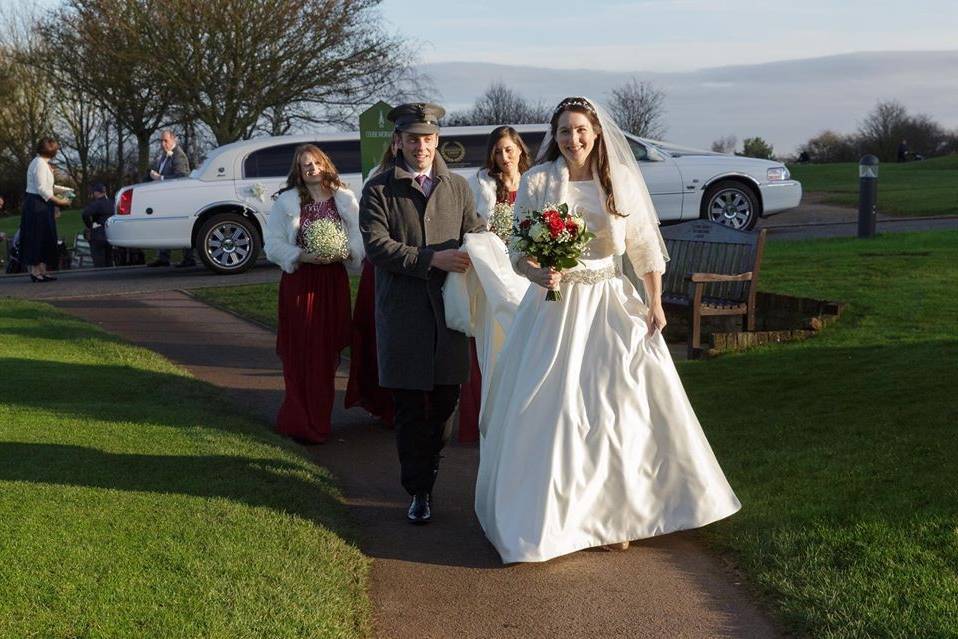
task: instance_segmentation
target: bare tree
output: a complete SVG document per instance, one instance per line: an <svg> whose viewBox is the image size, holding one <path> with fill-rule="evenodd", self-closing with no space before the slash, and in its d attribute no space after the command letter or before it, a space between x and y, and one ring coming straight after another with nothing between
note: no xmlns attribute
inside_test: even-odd
<svg viewBox="0 0 958 639"><path fill-rule="evenodd" d="M858 148L859 142L855 136L849 135L843 135L830 130L825 130L815 136L799 147L799 153L806 153L810 161L819 163L842 162L850 162L857 161L861 154Z"/></svg>
<svg viewBox="0 0 958 639"><path fill-rule="evenodd" d="M146 0L64 0L63 4L48 14L37 27L50 52L37 64L78 93L85 92L93 96L137 141L137 172L144 176L149 166L150 142L153 135L165 122L171 103L171 92L158 75L166 53L162 50L151 50L145 35L153 31L158 19L157 12L167 5ZM175 50L180 43L172 40L166 44L166 50Z"/></svg>
<svg viewBox="0 0 958 639"><path fill-rule="evenodd" d="M72 177L79 188L78 193L80 203L84 203L95 173L102 172L105 168L106 154L100 153L102 147L98 138L102 135L105 115L104 110L100 108L93 97L85 93L75 93L68 83L60 83L54 82L52 94L53 101L54 129L61 145L65 169Z"/></svg>
<svg viewBox="0 0 958 639"><path fill-rule="evenodd" d="M859 125L859 133L864 149L868 152L875 153L882 161L889 161L895 158L898 145L904 137L908 119L907 111L903 104L895 100L878 101L875 107Z"/></svg>
<svg viewBox="0 0 958 639"><path fill-rule="evenodd" d="M733 135L729 135L715 140L711 145L712 152L728 154L734 153L737 143L737 137Z"/></svg>
<svg viewBox="0 0 958 639"><path fill-rule="evenodd" d="M531 104L516 92L501 82L494 82L477 99L473 108L468 115L471 124L516 124L539 123L547 122L549 117L548 109L541 103Z"/></svg>
<svg viewBox="0 0 958 639"><path fill-rule="evenodd" d="M664 119L664 104L665 94L650 82L641 82L636 77L621 86L612 90L609 105L611 114L622 129L642 137L657 139L664 137L666 130Z"/></svg>
<svg viewBox="0 0 958 639"><path fill-rule="evenodd" d="M252 135L266 112L272 120L271 132L287 130L295 120L319 124L341 124L354 118L360 106L396 93L398 87L413 78L410 53L400 39L383 31L376 8L380 0L205 0L201 2L179 0L156 4L150 29L141 35L140 47L154 54L153 72L156 80L171 89L174 103L208 127L219 145Z"/></svg>
<svg viewBox="0 0 958 639"><path fill-rule="evenodd" d="M51 101L52 89L49 79L27 62L42 55L40 43L32 31L34 16L27 5L7 5L0 13L0 21L4 25L0 34L0 139L0 169L7 177L6 181L16 193L22 193L26 170L33 157L36 143L41 136L53 134Z"/></svg>

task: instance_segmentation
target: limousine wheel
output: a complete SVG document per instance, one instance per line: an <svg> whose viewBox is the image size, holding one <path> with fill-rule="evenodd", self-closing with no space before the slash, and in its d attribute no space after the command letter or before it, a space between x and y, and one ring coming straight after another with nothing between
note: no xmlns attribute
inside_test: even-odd
<svg viewBox="0 0 958 639"><path fill-rule="evenodd" d="M259 254L261 244L258 232L253 222L239 214L218 214L206 221L200 229L197 239L197 245L200 249L200 257L207 267L219 274L232 274L241 273L249 269L254 265Z"/></svg>
<svg viewBox="0 0 958 639"><path fill-rule="evenodd" d="M738 230L752 230L760 214L759 204L754 193L750 188L739 182L730 180L725 180L712 185L707 191L704 199L703 216L707 219L726 225Z"/></svg>

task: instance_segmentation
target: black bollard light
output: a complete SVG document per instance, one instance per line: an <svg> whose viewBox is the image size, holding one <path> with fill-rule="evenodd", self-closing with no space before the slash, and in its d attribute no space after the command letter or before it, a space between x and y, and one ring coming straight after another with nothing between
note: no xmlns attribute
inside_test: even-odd
<svg viewBox="0 0 958 639"><path fill-rule="evenodd" d="M877 157L869 154L862 157L859 164L859 175L860 181L858 219L858 238L870 238L875 236L877 212L877 193L879 161Z"/></svg>

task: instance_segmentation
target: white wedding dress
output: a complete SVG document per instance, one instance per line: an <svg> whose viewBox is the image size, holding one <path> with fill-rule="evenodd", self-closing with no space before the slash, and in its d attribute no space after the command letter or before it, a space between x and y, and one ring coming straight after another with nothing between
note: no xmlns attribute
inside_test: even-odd
<svg viewBox="0 0 958 639"><path fill-rule="evenodd" d="M580 267L564 273L561 301L546 301L543 288L516 282L507 258L489 253L490 239L480 237L464 244L476 265L471 287L464 286L465 277L452 278L445 293L450 326L477 336L484 365L480 455L475 510L484 531L505 563L543 561L584 548L640 539L704 525L735 513L741 506L722 473L686 395L660 332L647 338L646 306L620 269L620 258L614 255L609 214L603 212L595 182L569 182L567 203L579 206L596 238L590 242ZM475 303L483 294L492 302L485 307ZM524 295L516 308L516 298L525 289Z"/></svg>

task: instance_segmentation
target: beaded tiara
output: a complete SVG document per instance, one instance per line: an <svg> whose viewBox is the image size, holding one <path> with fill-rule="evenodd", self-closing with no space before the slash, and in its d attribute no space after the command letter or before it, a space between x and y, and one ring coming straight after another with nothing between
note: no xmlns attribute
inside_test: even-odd
<svg viewBox="0 0 958 639"><path fill-rule="evenodd" d="M567 98L560 102L554 111L553 118L569 107L572 106L576 106L584 108L594 115L596 115L594 107L587 99L580 97L570 97L572 98Z"/></svg>

